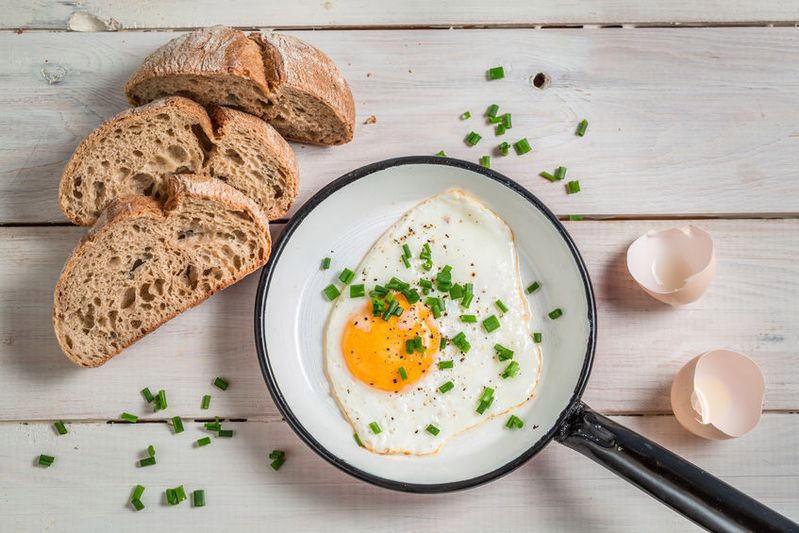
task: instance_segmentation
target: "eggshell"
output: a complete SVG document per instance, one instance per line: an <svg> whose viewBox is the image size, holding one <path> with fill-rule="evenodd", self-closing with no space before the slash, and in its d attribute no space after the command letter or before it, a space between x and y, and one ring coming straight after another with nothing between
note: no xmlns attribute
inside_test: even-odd
<svg viewBox="0 0 799 533"><path fill-rule="evenodd" d="M679 227L659 231L651 230L632 243L627 251L627 264L630 274L641 287L654 298L673 306L683 305L696 301L707 289L715 273L715 261L713 241L709 233L695 226Z"/></svg>
<svg viewBox="0 0 799 533"><path fill-rule="evenodd" d="M757 364L745 355L733 351L721 349L704 353L692 359L675 376L671 390L671 405L677 419L686 429L703 438L721 440L742 436L755 428L761 417L765 388L763 376Z"/></svg>

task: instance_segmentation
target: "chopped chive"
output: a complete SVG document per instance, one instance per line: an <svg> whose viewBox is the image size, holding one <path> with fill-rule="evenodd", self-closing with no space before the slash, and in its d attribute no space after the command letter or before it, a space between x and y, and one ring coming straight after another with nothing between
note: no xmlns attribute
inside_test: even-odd
<svg viewBox="0 0 799 533"><path fill-rule="evenodd" d="M478 318L474 315L460 315L460 318L461 322L468 323L476 323Z"/></svg>
<svg viewBox="0 0 799 533"><path fill-rule="evenodd" d="M518 373L520 369L519 363L516 361L511 361L505 369L500 375L504 380L511 377L515 377Z"/></svg>
<svg viewBox="0 0 799 533"><path fill-rule="evenodd" d="M38 464L45 467L50 467L53 463L55 459L53 456L45 455L46 454L41 454L38 459Z"/></svg>
<svg viewBox="0 0 799 533"><path fill-rule="evenodd" d="M496 80L504 78L505 74L504 73L504 69L502 66L499 66L488 69L487 74L489 80Z"/></svg>
<svg viewBox="0 0 799 533"><path fill-rule="evenodd" d="M145 489L145 487L141 485L136 485L134 488L131 498L131 500L140 500L141 497Z"/></svg>
<svg viewBox="0 0 799 533"><path fill-rule="evenodd" d="M471 117L471 113L469 111L465 111L460 115L461 120L467 120Z"/></svg>
<svg viewBox="0 0 799 533"><path fill-rule="evenodd" d="M139 463L140 467L144 467L154 465L156 464L156 459L154 456L150 456L146 458L144 458L139 460Z"/></svg>
<svg viewBox="0 0 799 533"><path fill-rule="evenodd" d="M413 339L407 339L405 343L405 348L406 354L413 354L415 348Z"/></svg>
<svg viewBox="0 0 799 533"><path fill-rule="evenodd" d="M123 412L120 416L121 419L125 421L134 423L137 422L138 418L137 416L126 412Z"/></svg>
<svg viewBox="0 0 799 533"><path fill-rule="evenodd" d="M357 433L353 433L353 437L356 443L359 447L363 448L364 446L360 438Z"/></svg>
<svg viewBox="0 0 799 533"><path fill-rule="evenodd" d="M228 438L233 437L234 433L234 431L229 429L221 429L217 432L219 437Z"/></svg>
<svg viewBox="0 0 799 533"><path fill-rule="evenodd" d="M437 427L431 424L430 424L426 427L426 431L434 436L438 435L440 431Z"/></svg>
<svg viewBox="0 0 799 533"><path fill-rule="evenodd" d="M554 320L562 316L563 312L560 308L557 308L548 313L549 318Z"/></svg>
<svg viewBox="0 0 799 533"><path fill-rule="evenodd" d="M447 338L442 336L440 339L439 345L439 349L442 350L447 346Z"/></svg>
<svg viewBox="0 0 799 533"><path fill-rule="evenodd" d="M330 268L331 264L331 259L330 257L326 257L322 260L321 264L321 268L322 270L326 270Z"/></svg>
<svg viewBox="0 0 799 533"><path fill-rule="evenodd" d="M506 127L502 124L500 123L495 125L495 136L500 136L505 134L506 132Z"/></svg>
<svg viewBox="0 0 799 533"><path fill-rule="evenodd" d="M408 289L411 285L398 278L392 277L390 281L386 284L386 288L395 290L400 291Z"/></svg>
<svg viewBox="0 0 799 533"><path fill-rule="evenodd" d="M153 445L149 445L147 449L148 456L151 457L155 457L156 455L156 451Z"/></svg>
<svg viewBox="0 0 799 533"><path fill-rule="evenodd" d="M64 435L68 433L68 431L63 421L56 421L53 425L59 435Z"/></svg>
<svg viewBox="0 0 799 533"><path fill-rule="evenodd" d="M412 255L410 248L407 243L406 243L402 245L403 255L404 256L409 258L413 256Z"/></svg>
<svg viewBox="0 0 799 533"><path fill-rule="evenodd" d="M480 158L480 165L484 167L485 168L490 168L490 156L486 155Z"/></svg>
<svg viewBox="0 0 799 533"><path fill-rule="evenodd" d="M448 381L438 387L438 390L442 393L446 393L454 388L454 384L452 381Z"/></svg>
<svg viewBox="0 0 799 533"><path fill-rule="evenodd" d="M537 280L527 287L526 291L529 295L530 294L538 290L541 286L541 285Z"/></svg>
<svg viewBox="0 0 799 533"><path fill-rule="evenodd" d="M581 137L585 135L588 125L588 121L584 118L578 125L576 132L576 135Z"/></svg>
<svg viewBox="0 0 799 533"><path fill-rule="evenodd" d="M524 423L520 418L515 415L511 415L504 426L510 429L520 429L523 427Z"/></svg>
<svg viewBox="0 0 799 533"><path fill-rule="evenodd" d="M377 422L373 421L374 422L369 423L369 428L371 429L372 433L376 435L381 433L383 431L380 427Z"/></svg>
<svg viewBox="0 0 799 533"><path fill-rule="evenodd" d="M442 150L439 151L439 152L435 154L436 156L441 157L447 157L447 154Z"/></svg>
<svg viewBox="0 0 799 533"><path fill-rule="evenodd" d="M500 299L496 300L495 304L497 307L503 314L508 312L508 308Z"/></svg>
<svg viewBox="0 0 799 533"><path fill-rule="evenodd" d="M176 416L172 418L172 423L175 434L176 434L180 433L184 431L184 428L182 420L179 416Z"/></svg>
<svg viewBox="0 0 799 533"><path fill-rule="evenodd" d="M196 443L198 447L202 447L207 445L211 443L211 438L207 436L197 440Z"/></svg>
<svg viewBox="0 0 799 533"><path fill-rule="evenodd" d="M204 490L200 489L192 491L192 499L193 507L204 507L205 503Z"/></svg>
<svg viewBox="0 0 799 533"><path fill-rule="evenodd" d="M204 424L204 428L207 430L214 431L218 431L222 429L221 424L218 422L209 422Z"/></svg>
<svg viewBox="0 0 799 533"><path fill-rule="evenodd" d="M496 118L499 108L500 107L496 104L490 104L486 111L486 117L492 118Z"/></svg>
<svg viewBox="0 0 799 533"><path fill-rule="evenodd" d="M466 338L464 333L461 332L454 336L451 340L453 344L460 349L463 353L467 353L471 346Z"/></svg>
<svg viewBox="0 0 799 533"><path fill-rule="evenodd" d="M479 399L478 406L476 410L479 414L484 414L485 411L490 407L494 400L494 389L489 387L485 387Z"/></svg>
<svg viewBox="0 0 799 533"><path fill-rule="evenodd" d="M401 259L406 268L410 268L411 266L409 258L405 256L401 256Z"/></svg>
<svg viewBox="0 0 799 533"><path fill-rule="evenodd" d="M186 500L187 498L183 485L180 485L174 489L179 502L182 501Z"/></svg>
<svg viewBox="0 0 799 533"><path fill-rule="evenodd" d="M205 410L209 409L211 400L211 396L209 395L204 395L202 399L201 408Z"/></svg>
<svg viewBox="0 0 799 533"><path fill-rule="evenodd" d="M285 452L281 450L273 450L269 455L269 459L272 459L272 463L270 464L271 468L276 471L280 469L280 467L284 464L285 460Z"/></svg>
<svg viewBox="0 0 799 533"><path fill-rule="evenodd" d="M340 294L340 292L336 286L331 284L323 289L324 294L329 301L335 300Z"/></svg>
<svg viewBox="0 0 799 533"><path fill-rule="evenodd" d="M494 347L499 361L504 361L513 358L514 351L509 349L505 347L500 344L495 344Z"/></svg>
<svg viewBox="0 0 799 533"><path fill-rule="evenodd" d="M481 135L480 135L473 131L472 131L466 136L465 141L466 143L472 146L476 145L481 139Z"/></svg>
<svg viewBox="0 0 799 533"><path fill-rule="evenodd" d="M568 195L569 194L573 194L577 193L581 191L579 180L572 180L574 181L569 181L566 185Z"/></svg>
<svg viewBox="0 0 799 533"><path fill-rule="evenodd" d="M580 221L584 220L584 216L582 215L569 215L568 218L571 221Z"/></svg>
<svg viewBox="0 0 799 533"><path fill-rule="evenodd" d="M139 500L137 499L133 499L132 501L131 499L131 504L137 512L143 510L145 507L143 503Z"/></svg>
<svg viewBox="0 0 799 533"><path fill-rule="evenodd" d="M513 143L513 147L517 155L522 155L527 153L531 151L532 149L527 138L523 138L515 143Z"/></svg>
<svg viewBox="0 0 799 533"><path fill-rule="evenodd" d="M427 289L432 289L433 285L431 281L426 279L421 279L417 282L419 286Z"/></svg>
<svg viewBox="0 0 799 533"><path fill-rule="evenodd" d="M503 126L505 130L512 129L511 115L510 113L506 113L501 116L502 121L501 125Z"/></svg>
<svg viewBox="0 0 799 533"><path fill-rule="evenodd" d="M542 333L540 332L534 332L532 337L535 343L540 344L542 341Z"/></svg>
<svg viewBox="0 0 799 533"><path fill-rule="evenodd" d="M567 170L567 168L563 166L558 166L554 174L554 176L557 180L561 180L565 178Z"/></svg>
<svg viewBox="0 0 799 533"><path fill-rule="evenodd" d="M465 294L461 301L461 306L468 308L474 296L473 293L468 293L466 294Z"/></svg>
<svg viewBox="0 0 799 533"><path fill-rule="evenodd" d="M355 273L351 270L345 267L339 276L339 280L346 285L350 284L355 277Z"/></svg>
<svg viewBox="0 0 799 533"><path fill-rule="evenodd" d="M350 297L354 298L365 297L365 284L355 284L350 286Z"/></svg>
<svg viewBox="0 0 799 533"><path fill-rule="evenodd" d="M385 321L388 321L391 316L394 315L395 311L399 308L399 304L396 300L392 300L388 308L384 312L381 318Z"/></svg>
<svg viewBox="0 0 799 533"><path fill-rule="evenodd" d="M166 498L169 505L177 505L179 502L176 490L171 488L167 488L165 491Z"/></svg>
<svg viewBox="0 0 799 533"><path fill-rule="evenodd" d="M540 176L546 179L551 182L557 181L558 179L553 175L545 171L543 171L539 173L539 177Z"/></svg>
<svg viewBox="0 0 799 533"><path fill-rule="evenodd" d="M503 142L498 146L499 150L502 155L508 155L510 148L510 144L507 142Z"/></svg>
<svg viewBox="0 0 799 533"><path fill-rule="evenodd" d="M488 120L489 124L493 124L500 125L502 121L502 120L501 116L494 116L492 117L488 117Z"/></svg>
<svg viewBox="0 0 799 533"><path fill-rule="evenodd" d="M213 382L213 385L220 389L224 391L227 390L228 386L229 386L228 382L223 379L220 377L216 377Z"/></svg>
<svg viewBox="0 0 799 533"><path fill-rule="evenodd" d="M483 327L485 328L486 332L491 332L499 328L501 324L495 315L491 315L486 319L482 323Z"/></svg>
<svg viewBox="0 0 799 533"><path fill-rule="evenodd" d="M158 393L156 401L157 406L157 410L163 410L168 406L166 394L164 389L160 389Z"/></svg>
<svg viewBox="0 0 799 533"><path fill-rule="evenodd" d="M462 298L465 293L463 286L459 285L460 284L455 284L450 288L449 293L451 299L458 299Z"/></svg>
<svg viewBox="0 0 799 533"><path fill-rule="evenodd" d="M408 376L406 371L404 367L399 367L398 372L402 380L404 381L408 379Z"/></svg>
<svg viewBox="0 0 799 533"><path fill-rule="evenodd" d="M141 390L141 393L145 399L147 403L152 403L155 398L147 386L145 388Z"/></svg>
<svg viewBox="0 0 799 533"><path fill-rule="evenodd" d="M424 352L425 348L423 345L421 337L417 335L413 340L414 341L414 345L415 351L420 352L420 353Z"/></svg>
<svg viewBox="0 0 799 533"><path fill-rule="evenodd" d="M444 369L449 369L454 367L454 361L452 360L444 360L438 362L438 368L443 370Z"/></svg>
<svg viewBox="0 0 799 533"><path fill-rule="evenodd" d="M433 315L436 319L441 317L442 313L440 306L436 304L437 305L434 305L430 308Z"/></svg>

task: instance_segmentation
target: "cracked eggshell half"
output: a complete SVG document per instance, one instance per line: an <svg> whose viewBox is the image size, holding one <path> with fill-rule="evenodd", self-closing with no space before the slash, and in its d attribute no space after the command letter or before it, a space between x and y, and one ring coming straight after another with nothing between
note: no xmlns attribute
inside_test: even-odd
<svg viewBox="0 0 799 533"><path fill-rule="evenodd" d="M694 434L707 439L721 440L739 437L755 428L761 418L765 387L762 373L757 364L745 355L724 349L704 353L692 359L675 375L671 390L671 403L674 414L681 425Z"/></svg>
<svg viewBox="0 0 799 533"><path fill-rule="evenodd" d="M684 305L696 301L706 291L715 273L715 261L713 241L709 233L695 226L688 226L657 231L651 230L633 242L627 250L627 262L628 270L635 281L651 296L672 306Z"/></svg>

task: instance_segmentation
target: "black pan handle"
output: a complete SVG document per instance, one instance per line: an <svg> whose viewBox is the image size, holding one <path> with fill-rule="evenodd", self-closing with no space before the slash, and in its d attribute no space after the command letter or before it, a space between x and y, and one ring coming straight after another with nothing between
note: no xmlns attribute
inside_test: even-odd
<svg viewBox="0 0 799 533"><path fill-rule="evenodd" d="M622 477L704 528L715 531L799 532L799 525L741 492L693 464L683 459L637 433L597 413L583 403L578 403L557 433L556 440L588 457Z"/></svg>

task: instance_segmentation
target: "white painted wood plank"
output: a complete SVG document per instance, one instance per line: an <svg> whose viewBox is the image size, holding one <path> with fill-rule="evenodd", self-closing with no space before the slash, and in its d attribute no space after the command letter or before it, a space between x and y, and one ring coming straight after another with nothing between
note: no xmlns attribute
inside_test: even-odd
<svg viewBox="0 0 799 533"><path fill-rule="evenodd" d="M526 465L505 478L475 490L435 496L403 494L375 488L339 472L307 449L283 422L228 424L237 432L232 439L215 439L210 446L198 449L190 444L202 434L187 420L185 433L173 436L165 424L70 424L68 435L58 437L47 424L0 424L0 463L3 467L0 501L5 529L37 532L49 528L61 531L223 530L230 531L267 527L271 531L313 531L345 529L349 531L587 531L696 531L695 526L629 484L572 451L554 443ZM799 519L799 467L794 446L799 434L799 414L766 415L754 433L732 442L704 442L682 430L672 417L620 417L616 418L795 520ZM163 490L183 484L187 490L205 489L206 508L191 508L186 501L174 508L164 504ZM135 484L143 484L146 509L136 514L126 505ZM286 450L288 460L278 473L267 467L267 455L275 448ZM149 444L155 445L158 464L141 469L134 465ZM40 452L56 456L56 462L47 470L32 465Z"/></svg>
<svg viewBox="0 0 799 533"><path fill-rule="evenodd" d="M0 28L68 29L75 31L105 31L160 28L187 28L221 24L244 27L263 26L285 28L297 27L400 26L446 27L451 26L501 26L579 24L717 24L791 22L799 20L799 7L795 1L766 0L761 2L741 0L722 1L706 0L701 1L675 0L668 2L621 0L550 0L531 2L523 0L507 0L500 5L479 0L441 1L410 0L401 2L358 0L332 1L302 0L288 3L277 0L245 0L220 4L212 0L141 0L134 2L122 0L83 0L79 2L56 2L52 0L31 0L24 2L7 1L9 5L0 13Z"/></svg>
<svg viewBox="0 0 799 533"><path fill-rule="evenodd" d="M678 310L670 308L647 297L626 274L624 255L629 242L650 228L665 228L674 224L667 221L587 221L566 223L585 259L594 282L598 302L599 342L594 370L586 396L587 402L600 411L617 413L670 412L668 390L672 376L690 358L709 349L726 347L747 353L762 366L767 382L766 408L772 410L799 410L799 369L795 363L799 345L795 331L799 316L799 220L709 220L699 222L716 238L718 273L709 291L699 302ZM213 394L213 415L273 419L278 416L261 377L255 354L252 321L257 276L252 276L162 327L101 368L89 370L75 367L58 350L50 325L52 288L67 255L83 230L76 228L4 228L0 234L0 346L0 420L117 418L123 410L152 417L138 393L143 386L167 389L174 410L188 416L206 416L209 412L200 410L201 395ZM230 379L231 388L223 393L210 386L216 375Z"/></svg>
<svg viewBox="0 0 799 533"><path fill-rule="evenodd" d="M294 32L331 54L351 82L358 108L358 131L352 144L331 148L296 146L302 173L298 205L331 179L360 166L387 157L445 151L452 156L476 161L502 140L514 141L526 135L535 147L533 154L493 158L492 166L529 187L559 214L654 215L799 213L799 188L795 160L799 142L799 28L702 29L375 31ZM0 33L0 48L6 52L0 71L0 161L0 222L64 221L56 200L58 176L74 147L103 119L126 107L121 87L144 56L175 34L162 32L74 33ZM499 140L479 116L491 102L513 113L514 129ZM536 174L562 164L583 184L581 194L566 196L563 184L550 184ZM507 68L507 79L487 83L484 78L485 68L501 63ZM530 84L530 76L544 71L553 79L550 88L541 91ZM461 141L471 128L485 135L483 141L471 149ZM573 134L577 122L584 117L591 122L585 139ZM475 116L469 121L459 121L458 116L467 109ZM372 114L376 124L362 124Z"/></svg>

